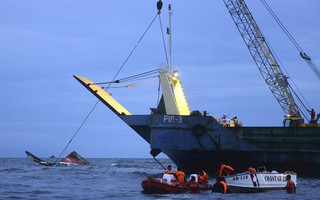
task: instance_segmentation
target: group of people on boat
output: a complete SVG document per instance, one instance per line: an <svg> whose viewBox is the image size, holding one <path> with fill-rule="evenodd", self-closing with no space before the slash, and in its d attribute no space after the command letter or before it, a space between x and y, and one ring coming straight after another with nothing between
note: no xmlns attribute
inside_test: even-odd
<svg viewBox="0 0 320 200"><path fill-rule="evenodd" d="M238 120L237 116L234 117L230 119L227 119L227 117L231 114L223 114L223 115L220 119L220 124L221 124L225 127L241 127L242 125L242 123L238 121Z"/></svg>
<svg viewBox="0 0 320 200"><path fill-rule="evenodd" d="M194 175L190 177L192 178L188 181L187 181L185 173L184 173L182 168L180 167L177 168L177 171L172 172L172 167L173 166L169 165L168 166L164 173L167 174L173 174L175 178L174 180L171 180L171 182L174 181L178 182L177 183L189 186L191 194L192 193L198 193L200 189L200 185L204 185L208 184L208 176L206 172L204 170L200 170L196 176Z"/></svg>
<svg viewBox="0 0 320 200"><path fill-rule="evenodd" d="M176 179L172 181L175 181L180 184L182 184L186 186L189 186L190 192L191 193L197 193L200 191L199 186L202 185L208 185L209 187L208 181L209 181L207 173L203 170L200 170L197 175L198 176L191 176L191 178L187 183L186 178L186 176L181 167L177 167L177 171L172 172L172 167L173 166L169 165L168 166L164 173L167 174L173 174L175 178ZM225 194L230 192L230 191L224 177L227 177L234 173L235 171L232 167L223 163L220 163L220 168L216 173L216 180L215 185L211 186L212 192L222 193ZM287 183L286 187L287 193L295 193L296 191L296 187L295 183L291 180L291 176L287 174L286 180L287 178ZM249 165L247 172L250 173L257 173L257 171L254 167L250 166Z"/></svg>

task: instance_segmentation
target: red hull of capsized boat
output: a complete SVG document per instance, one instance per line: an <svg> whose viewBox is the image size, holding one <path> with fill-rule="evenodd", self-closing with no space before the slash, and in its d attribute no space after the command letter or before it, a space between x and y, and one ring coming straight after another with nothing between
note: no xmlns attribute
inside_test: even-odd
<svg viewBox="0 0 320 200"><path fill-rule="evenodd" d="M67 157L60 161L60 163L61 163L64 164L62 163L77 165L87 165L87 163L74 159L74 158Z"/></svg>

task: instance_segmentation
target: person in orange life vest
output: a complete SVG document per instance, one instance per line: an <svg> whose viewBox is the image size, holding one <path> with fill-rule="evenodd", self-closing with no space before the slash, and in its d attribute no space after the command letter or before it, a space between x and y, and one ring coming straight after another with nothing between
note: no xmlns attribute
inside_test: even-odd
<svg viewBox="0 0 320 200"><path fill-rule="evenodd" d="M183 172L181 167L178 167L177 171L173 172L173 173L176 177L176 178L179 183L184 184L185 182L185 173Z"/></svg>
<svg viewBox="0 0 320 200"><path fill-rule="evenodd" d="M213 187L212 190L212 192L216 192L225 194L229 192L228 190L227 183L226 185L224 177L216 177L216 182Z"/></svg>
<svg viewBox="0 0 320 200"><path fill-rule="evenodd" d="M199 193L200 189L198 188L200 188L199 184L200 185L197 181L196 183L196 177L194 176L192 176L190 182L187 182L185 185L189 186L190 193Z"/></svg>
<svg viewBox="0 0 320 200"><path fill-rule="evenodd" d="M229 176L230 174L230 173L234 172L234 169L230 166L226 165L222 163L220 164L220 168L216 173L219 177L223 175Z"/></svg>
<svg viewBox="0 0 320 200"><path fill-rule="evenodd" d="M170 166L169 164L167 168L164 173L165 174L169 174L171 172L172 168L171 164Z"/></svg>
<svg viewBox="0 0 320 200"><path fill-rule="evenodd" d="M257 172L256 169L250 166L247 171L250 173L256 173Z"/></svg>
<svg viewBox="0 0 320 200"><path fill-rule="evenodd" d="M204 170L200 170L198 174L199 182L202 183L208 183L208 177L205 171Z"/></svg>
<svg viewBox="0 0 320 200"><path fill-rule="evenodd" d="M296 188L295 184L291 179L291 175L287 175L286 179L287 177L287 186L286 184L287 193L295 193L296 192Z"/></svg>

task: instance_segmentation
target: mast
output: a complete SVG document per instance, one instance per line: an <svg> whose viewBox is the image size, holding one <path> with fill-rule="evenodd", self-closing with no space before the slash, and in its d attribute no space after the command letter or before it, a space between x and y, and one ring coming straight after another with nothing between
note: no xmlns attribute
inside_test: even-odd
<svg viewBox="0 0 320 200"><path fill-rule="evenodd" d="M168 71L171 72L171 56L172 58L171 53L171 14L172 16L171 8L171 4L168 5L169 15L169 26L167 30L167 34L169 35L169 56Z"/></svg>
<svg viewBox="0 0 320 200"><path fill-rule="evenodd" d="M180 79L178 75L178 70L172 69L171 38L171 17L172 13L171 10L171 6L169 3L168 7L169 13L169 27L167 27L167 33L169 36L169 48L168 46L169 56L167 70L159 70L159 77L162 89L162 97L161 101L158 106L159 109L160 104L163 110L164 110L162 114L179 115L190 115L190 109Z"/></svg>

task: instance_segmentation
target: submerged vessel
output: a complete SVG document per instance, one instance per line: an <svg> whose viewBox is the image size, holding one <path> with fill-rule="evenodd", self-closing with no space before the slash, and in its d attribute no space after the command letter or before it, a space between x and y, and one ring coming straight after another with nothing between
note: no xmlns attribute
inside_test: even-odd
<svg viewBox="0 0 320 200"><path fill-rule="evenodd" d="M251 55L259 55L263 58L264 68L260 70L268 85L287 115L283 127L244 127L234 121L226 123L225 119L208 115L208 112L191 111L177 72L171 67L170 60L167 68L158 69L158 74L161 85L162 95L157 108L151 110L151 114L139 115L131 114L127 109L113 98L103 87L87 78L79 76L74 76L78 81L110 109L122 120L150 144L151 154L154 158L161 152L168 156L176 165L191 173L202 169L211 174L217 172L220 161L226 163L239 171L245 171L250 166L265 166L269 169L275 169L279 171L294 171L300 175L319 175L320 165L320 129L317 120L313 119L308 124L304 122L288 88L286 78L277 67L276 63L263 40L260 32L258 34L262 38L252 37L251 43L256 44L257 52ZM250 13L242 0L225 1L228 8L228 3L239 6L229 10L240 10L245 18L251 19L248 26L255 24ZM276 74L269 74L265 77L265 67L268 71L272 71ZM253 34L257 34L257 27L252 27ZM258 59L254 59L256 63L260 63Z"/></svg>
<svg viewBox="0 0 320 200"><path fill-rule="evenodd" d="M41 165L48 166L64 166L81 165L89 165L89 162L81 156L76 152L74 151L72 152L64 158L59 162L58 163L54 162L54 163L46 161L43 160L34 155L28 151L25 151L25 152L29 158L31 158L33 162L37 163Z"/></svg>

